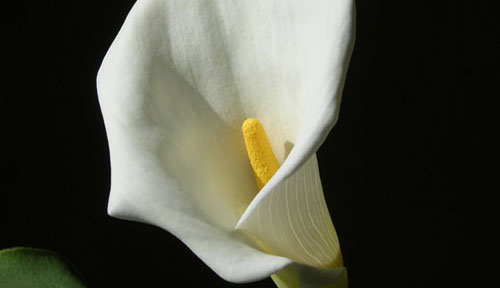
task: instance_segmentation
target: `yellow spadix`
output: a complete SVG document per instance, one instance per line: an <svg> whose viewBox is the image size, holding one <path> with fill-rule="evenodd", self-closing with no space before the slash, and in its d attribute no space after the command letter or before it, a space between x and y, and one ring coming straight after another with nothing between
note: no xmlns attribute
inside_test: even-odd
<svg viewBox="0 0 500 288"><path fill-rule="evenodd" d="M248 155L253 171L256 183L259 190L263 188L267 182L271 179L275 172L279 169L279 165L273 152L266 134L262 125L257 119L249 118L242 124L242 131Z"/></svg>

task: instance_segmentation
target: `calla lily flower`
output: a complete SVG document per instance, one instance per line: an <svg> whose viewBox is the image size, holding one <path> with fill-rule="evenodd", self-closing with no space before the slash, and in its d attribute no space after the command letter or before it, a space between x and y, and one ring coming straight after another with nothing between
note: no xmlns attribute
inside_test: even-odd
<svg viewBox="0 0 500 288"><path fill-rule="evenodd" d="M104 59L97 78L98 93L109 142L112 174L108 213L115 217L156 225L175 235L217 274L228 281L239 283L255 281L274 275L273 280L280 287L347 287L347 277L337 236L324 199L315 153L337 120L343 85L354 39L354 0L306 1L222 1L138 0L130 12ZM256 118L262 123L279 166L278 170L259 192L246 151L241 126L247 118Z"/></svg>

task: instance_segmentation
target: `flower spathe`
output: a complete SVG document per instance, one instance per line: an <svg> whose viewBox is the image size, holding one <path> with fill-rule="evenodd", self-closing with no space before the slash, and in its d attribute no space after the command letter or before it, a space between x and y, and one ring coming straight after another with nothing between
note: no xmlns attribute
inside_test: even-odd
<svg viewBox="0 0 500 288"><path fill-rule="evenodd" d="M338 241L323 198L315 152L337 120L343 84L354 37L354 3L350 0L316 1L205 1L139 0L134 6L104 59L98 75L98 92L109 142L112 174L108 211L112 216L156 225L174 234L222 278L234 282L247 282L262 279L292 264L296 264L300 285L314 288L315 282L328 281L334 282L343 272ZM258 194L241 133L241 125L246 118L257 118L263 123L280 168Z"/></svg>

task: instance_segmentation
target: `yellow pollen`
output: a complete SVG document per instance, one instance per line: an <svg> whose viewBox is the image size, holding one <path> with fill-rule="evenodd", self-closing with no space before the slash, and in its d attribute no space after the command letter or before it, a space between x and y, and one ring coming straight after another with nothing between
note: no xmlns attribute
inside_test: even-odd
<svg viewBox="0 0 500 288"><path fill-rule="evenodd" d="M265 185L272 177L279 167L279 165L273 152L263 127L257 119L251 118L245 120L242 126L242 131L250 163L253 169L255 179L258 189L262 189Z"/></svg>

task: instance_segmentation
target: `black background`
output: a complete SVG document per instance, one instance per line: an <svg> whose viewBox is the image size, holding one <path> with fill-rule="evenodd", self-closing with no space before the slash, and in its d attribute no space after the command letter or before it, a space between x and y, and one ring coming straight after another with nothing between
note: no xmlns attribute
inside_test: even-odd
<svg viewBox="0 0 500 288"><path fill-rule="evenodd" d="M407 1L357 1L357 38L346 82L339 121L318 153L325 194L341 243L351 287L445 287L465 283L481 276L471 273L470 267L476 264L467 261L466 218L470 218L470 192L464 181L470 178L463 167L466 123L472 117L467 96L475 95L476 89L467 87L479 73L494 80L492 66L488 61L473 69L466 60L477 59L490 48L468 51L471 41L481 47L480 39L498 29L492 23L494 9L486 4L470 6L471 2ZM101 61L134 1L40 1L24 2L14 9L4 9L4 48L8 49L3 61L5 92L2 96L2 142L8 146L2 157L2 186L0 247L31 246L54 250L69 258L78 268L92 287L274 287L271 280L241 285L226 283L207 267L179 241L163 230L142 224L118 220L107 216L106 210L110 181L109 151L95 88L95 77ZM479 137L471 149L482 150L495 145ZM495 171L483 176L487 186L496 181L497 167ZM486 113L498 111L494 105L486 105ZM484 23L470 26L465 19ZM489 127L480 126L475 129L487 131Z"/></svg>

